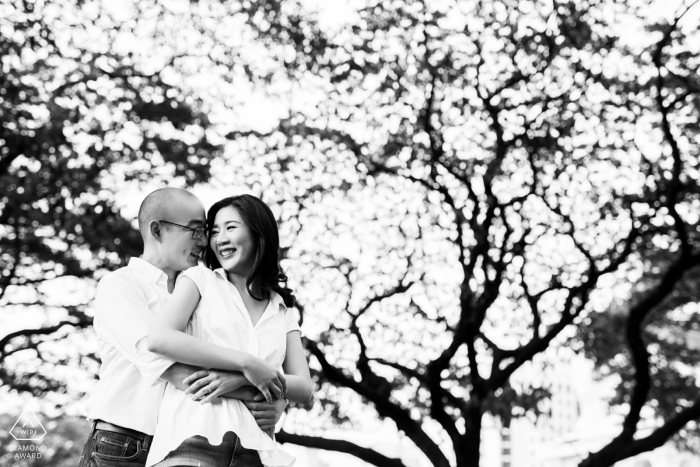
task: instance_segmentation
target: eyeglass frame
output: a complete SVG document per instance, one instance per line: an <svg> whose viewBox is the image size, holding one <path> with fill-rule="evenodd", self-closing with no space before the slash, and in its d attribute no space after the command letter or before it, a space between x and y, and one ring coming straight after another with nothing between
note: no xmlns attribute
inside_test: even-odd
<svg viewBox="0 0 700 467"><path fill-rule="evenodd" d="M200 227L194 228L178 224L170 221L164 220L158 220L158 222L161 222L177 226L193 232L192 234L192 238L194 239L198 239L202 237L203 236L207 236L206 228L204 227ZM198 230L200 232L198 236L197 234Z"/></svg>

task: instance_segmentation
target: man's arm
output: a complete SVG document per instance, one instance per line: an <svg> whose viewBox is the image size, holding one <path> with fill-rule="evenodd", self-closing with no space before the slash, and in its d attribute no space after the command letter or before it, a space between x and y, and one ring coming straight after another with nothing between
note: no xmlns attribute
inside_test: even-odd
<svg viewBox="0 0 700 467"><path fill-rule="evenodd" d="M125 358L134 364L145 379L151 385L156 384L160 375L175 362L148 351L145 344L148 334L148 328L153 312L149 307L143 291L139 284L132 278L123 274L115 274L106 277L99 282L94 302L95 311L94 328L97 335L112 346Z"/></svg>
<svg viewBox="0 0 700 467"><path fill-rule="evenodd" d="M103 339L117 349L119 353L131 362L135 361L137 349L137 343L148 335L148 320L152 313L142 291L134 281L123 275L112 275L102 279L98 285L94 302L95 314L93 326L96 333Z"/></svg>

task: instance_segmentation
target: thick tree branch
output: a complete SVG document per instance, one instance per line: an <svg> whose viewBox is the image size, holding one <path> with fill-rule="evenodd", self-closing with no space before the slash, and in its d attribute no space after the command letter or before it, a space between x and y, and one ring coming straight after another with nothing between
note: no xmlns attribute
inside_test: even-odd
<svg viewBox="0 0 700 467"><path fill-rule="evenodd" d="M630 310L626 326L626 335L635 370L635 384L631 397L629 411L624 419L621 433L597 454L601 456L608 456L619 450L633 439L641 414L642 409L646 403L651 384L649 353L643 338L643 324L646 318L659 303L674 290L675 286L681 279L685 271L700 264L700 254L691 255L692 247L689 243L684 223L675 208L682 185L680 178L682 167L682 161L679 148L671 131L668 119L669 109L663 105L661 91L663 87L662 64L663 49L670 41L680 19L697 1L676 18L675 22L669 26L662 39L658 44L653 60L658 72L657 83L657 103L662 116L662 123L666 140L671 147L673 160L673 173L667 205L674 220L674 227L681 241L681 254L675 262L666 272L655 288Z"/></svg>
<svg viewBox="0 0 700 467"><path fill-rule="evenodd" d="M666 273L660 282L642 301L632 308L628 317L626 335L634 363L636 384L631 398L629 411L623 423L623 431L618 437L622 440L631 440L636 431L636 427L639 420L641 411L646 402L651 383L648 352L642 336L643 332L643 323L648 315L652 312L655 307L671 293L686 271L691 268L700 265L700 253L692 256L681 256L676 262Z"/></svg>
<svg viewBox="0 0 700 467"><path fill-rule="evenodd" d="M91 320L80 320L78 321L62 321L55 325L43 328L33 329L24 329L10 333L0 339L0 363L2 363L8 354L12 353L12 351L6 351L5 349L13 339L20 337L25 337L29 338L33 336L48 335L58 331L64 326L72 326L78 328L83 328L88 326L91 324Z"/></svg>
<svg viewBox="0 0 700 467"><path fill-rule="evenodd" d="M547 349L554 338L577 318L583 310L587 304L588 296L595 286L598 277L589 275L589 279L583 284L574 288L568 288L569 292L564 304L561 317L559 321L551 326L542 338L534 337L526 344L513 351L513 361L504 368L495 371L486 382L487 389L492 391L503 386L514 372L526 362L531 360L535 355Z"/></svg>
<svg viewBox="0 0 700 467"><path fill-rule="evenodd" d="M455 426L455 420L447 414L444 408L446 401L455 408L459 409L462 413L466 413L468 409L468 405L465 401L454 396L451 392L440 385L441 380L431 381L425 374L395 362L391 362L381 358L371 358L370 360L398 370L407 377L414 378L431 391L431 413L446 431L450 437L454 442L458 440L460 435Z"/></svg>
<svg viewBox="0 0 700 467"><path fill-rule="evenodd" d="M609 448L610 444L603 449L597 452L589 454L587 458L579 464L579 467L596 467L602 465L609 466L619 461L642 453L651 451L662 446L666 443L680 430L689 422L700 419L700 399L696 399L692 405L682 410L674 416L666 421L663 425L656 429L649 435L617 446L613 449Z"/></svg>
<svg viewBox="0 0 700 467"><path fill-rule="evenodd" d="M397 425L426 455L436 467L449 467L449 462L440 448L423 430L419 421L415 420L411 417L410 412L391 401L390 396L391 386L387 381L368 370L363 373L361 382L356 380L328 362L323 352L314 341L306 339L307 348L320 364L325 378L331 383L341 387L346 387L354 391L374 404L379 416L391 418Z"/></svg>
<svg viewBox="0 0 700 467"><path fill-rule="evenodd" d="M349 329L357 338L360 345L360 355L358 359L358 369L362 372L369 371L368 364L367 347L365 343L360 329L357 324L358 319L371 308L371 306L393 296L407 292L417 281L411 281L406 284L403 283L410 271L410 263L402 278L396 286L380 294L374 296L356 313L352 313L348 312L352 318ZM421 281L424 275L421 275Z"/></svg>
<svg viewBox="0 0 700 467"><path fill-rule="evenodd" d="M668 441L689 422L700 419L700 399L696 399L692 405L684 409L668 420L660 427L655 430L649 435L643 438L637 439L626 447L621 454L626 458L634 456L644 452L647 452L662 446Z"/></svg>

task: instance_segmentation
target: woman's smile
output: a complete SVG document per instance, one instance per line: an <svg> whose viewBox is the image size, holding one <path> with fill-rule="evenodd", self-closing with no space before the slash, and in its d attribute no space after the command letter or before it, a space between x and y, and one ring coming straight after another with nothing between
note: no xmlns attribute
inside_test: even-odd
<svg viewBox="0 0 700 467"><path fill-rule="evenodd" d="M236 252L235 248L228 247L224 247L219 249L219 254L223 260L224 259L228 258L231 256Z"/></svg>

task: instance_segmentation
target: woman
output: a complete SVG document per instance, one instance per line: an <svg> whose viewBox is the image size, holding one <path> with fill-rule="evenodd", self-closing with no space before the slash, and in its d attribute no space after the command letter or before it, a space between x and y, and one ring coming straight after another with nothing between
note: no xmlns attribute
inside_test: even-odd
<svg viewBox="0 0 700 467"><path fill-rule="evenodd" d="M244 376L238 384L249 384L259 389L268 401L281 397L304 404L310 401L312 384L300 337L299 328L292 309L295 299L280 268L278 259L279 237L275 220L268 206L253 196L243 195L224 199L214 204L208 212L207 227L210 236L204 262L210 267L198 266L185 271L179 277L171 298L151 325L148 341L148 349L179 362L210 368L241 372ZM208 396L199 401L170 386L166 388L155 434L146 465L164 467L198 464L202 467L257 466L291 466L295 459L278 448L274 439L260 429L242 401L215 397L238 388L207 385L197 393Z"/></svg>

